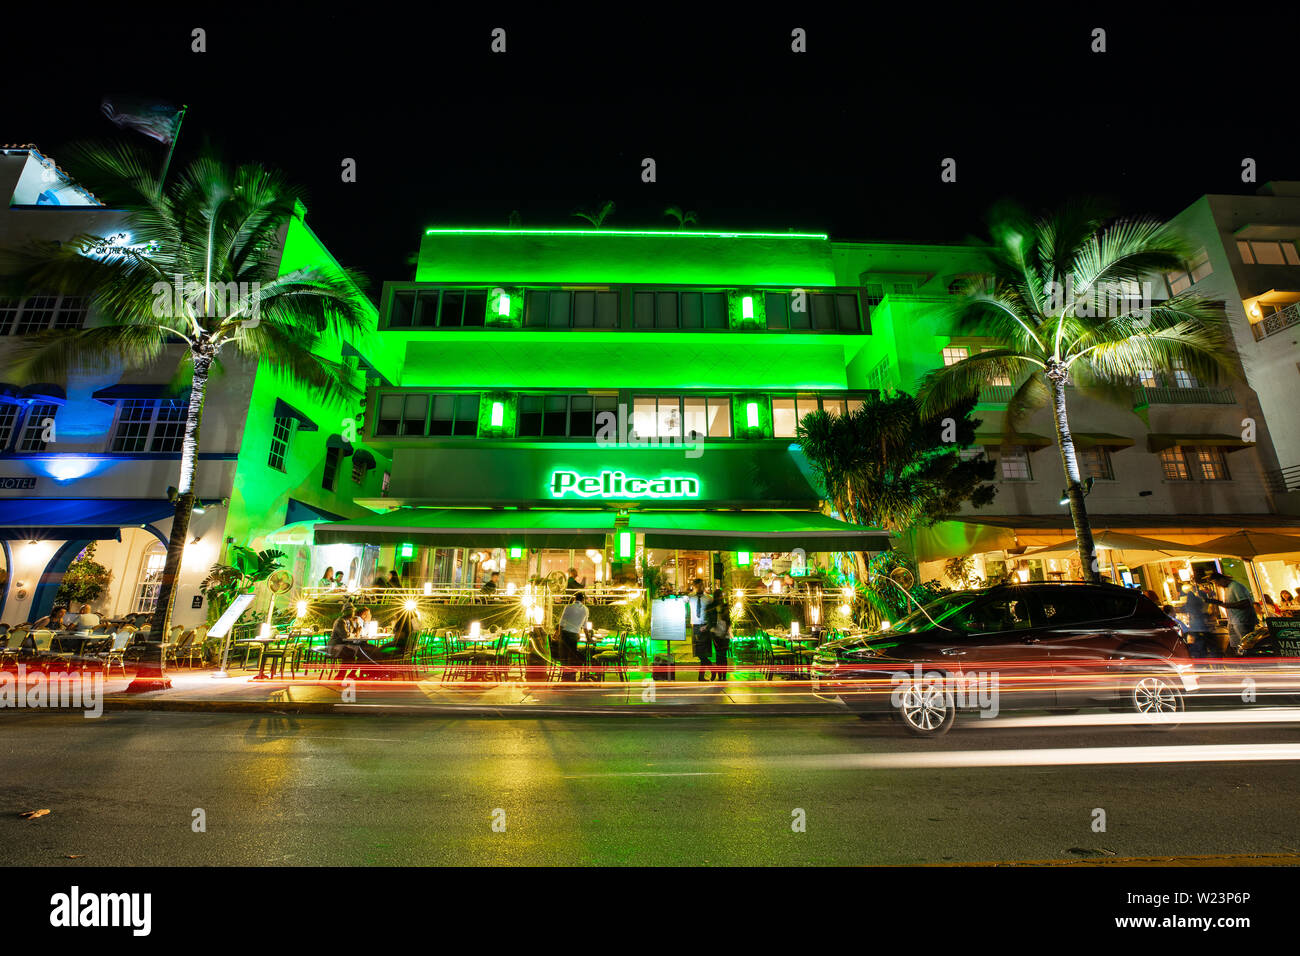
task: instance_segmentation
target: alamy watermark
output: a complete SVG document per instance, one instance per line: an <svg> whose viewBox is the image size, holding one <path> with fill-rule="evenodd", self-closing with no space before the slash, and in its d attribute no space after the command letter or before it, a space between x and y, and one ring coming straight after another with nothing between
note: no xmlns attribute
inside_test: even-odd
<svg viewBox="0 0 1300 956"><path fill-rule="evenodd" d="M698 458L702 456L707 433L705 412L688 413L684 422L679 413L671 411L660 420L658 409L651 413L630 411L626 404L620 403L616 412L607 410L598 412L595 419L597 447L617 449L655 447L667 448L682 447L686 458ZM648 417L650 434L638 432L638 418L644 428Z"/></svg>
<svg viewBox="0 0 1300 956"><path fill-rule="evenodd" d="M25 664L19 663L15 672L0 671L0 708L65 709L81 709L87 719L100 717L103 712L103 697L104 675L98 671L74 671L50 674L39 671L29 673Z"/></svg>
<svg viewBox="0 0 1300 956"><path fill-rule="evenodd" d="M184 275L173 274L173 281L158 281L150 288L154 297L153 314L157 318L191 314L221 318L241 316L241 326L248 328L256 327L260 322L261 283L256 281L202 283L195 281L186 282Z"/></svg>
<svg viewBox="0 0 1300 956"><path fill-rule="evenodd" d="M996 671L971 671L955 674L932 671L923 672L918 663L911 673L900 671L892 675L893 688L890 699L891 707L901 708L914 693L925 700L943 699L946 704L961 709L978 710L981 718L995 718L1000 710L1000 693L999 676Z"/></svg>

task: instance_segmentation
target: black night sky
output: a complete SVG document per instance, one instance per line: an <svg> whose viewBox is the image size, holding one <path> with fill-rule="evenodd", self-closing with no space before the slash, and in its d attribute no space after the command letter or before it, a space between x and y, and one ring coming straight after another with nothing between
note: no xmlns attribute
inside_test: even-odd
<svg viewBox="0 0 1300 956"><path fill-rule="evenodd" d="M1109 199L1117 210L1171 215L1205 192L1254 192L1239 179L1243 156L1258 160L1258 181L1300 178L1294 129L1294 15L1249 5L1250 20L1213 21L1191 11L1138 16L1130 5L1074 11L1043 5L1013 10L999 3L948 14L930 4L910 4L889 11L758 7L722 17L643 4L596 12L492 9L465 14L408 6L333 16L309 12L182 14L119 5L116 13L60 14L56 30L31 12L8 14L0 142L35 144L56 160L69 140L123 136L98 111L105 92L138 94L190 105L176 162L209 140L230 157L280 167L309 190L309 221L342 262L370 275L374 295L383 281L410 278L409 258L425 225L504 226L515 209L526 226L582 226L571 210L610 198L618 204L610 227L666 227L665 205L698 211L702 229L821 230L843 239L946 241L981 233L988 206L1006 196L1042 208L1085 193ZM208 53L190 53L190 29L206 28ZM790 53L790 30L808 30L808 53ZM507 54L490 53L490 30L507 29ZM340 182L342 158L358 160L358 183ZM1092 28L1106 28L1108 53L1090 53ZM641 158L656 159L658 182L641 183ZM957 159L957 183L940 182L940 161Z"/></svg>

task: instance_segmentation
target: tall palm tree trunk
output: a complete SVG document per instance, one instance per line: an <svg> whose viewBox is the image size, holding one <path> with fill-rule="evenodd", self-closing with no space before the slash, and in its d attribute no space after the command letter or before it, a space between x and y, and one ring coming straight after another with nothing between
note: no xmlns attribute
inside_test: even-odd
<svg viewBox="0 0 1300 956"><path fill-rule="evenodd" d="M207 349L196 349L193 354L193 376L182 448L181 466L173 519L155 612L151 621L151 630L157 641L156 659L142 659L134 680L127 688L128 692L147 691L170 688L171 682L165 671L165 644L168 635L183 555L187 540L192 511L195 501L194 486L200 430L207 382L210 374L213 357Z"/></svg>
<svg viewBox="0 0 1300 956"><path fill-rule="evenodd" d="M1065 388L1067 374L1063 364L1049 364L1046 375L1051 386L1052 401L1057 440L1067 484L1067 493L1077 546L1084 580L1100 584L1101 578L1097 564L1095 546L1085 503L1085 493L1068 419Z"/></svg>

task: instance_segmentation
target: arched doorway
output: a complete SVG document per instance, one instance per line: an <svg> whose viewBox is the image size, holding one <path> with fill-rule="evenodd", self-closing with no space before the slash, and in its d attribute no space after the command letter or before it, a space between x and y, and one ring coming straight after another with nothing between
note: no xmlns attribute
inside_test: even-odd
<svg viewBox="0 0 1300 956"><path fill-rule="evenodd" d="M65 573L69 566L84 549L91 543L93 539L67 540L53 555L42 574L34 595L28 619L33 620L47 616L52 612L55 598Z"/></svg>

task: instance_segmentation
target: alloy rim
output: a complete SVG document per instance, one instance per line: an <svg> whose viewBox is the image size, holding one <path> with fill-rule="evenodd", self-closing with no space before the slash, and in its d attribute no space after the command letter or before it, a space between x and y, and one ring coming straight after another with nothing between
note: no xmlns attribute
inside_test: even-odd
<svg viewBox="0 0 1300 956"><path fill-rule="evenodd" d="M909 724L918 729L927 731L934 730L942 724L946 716L947 710L943 692L937 689L921 690L911 686L903 695L900 710L904 718Z"/></svg>
<svg viewBox="0 0 1300 956"><path fill-rule="evenodd" d="M1178 710L1178 701L1176 692L1167 682L1159 678L1149 677L1139 682L1134 689L1134 701L1137 711L1144 714L1173 713Z"/></svg>

